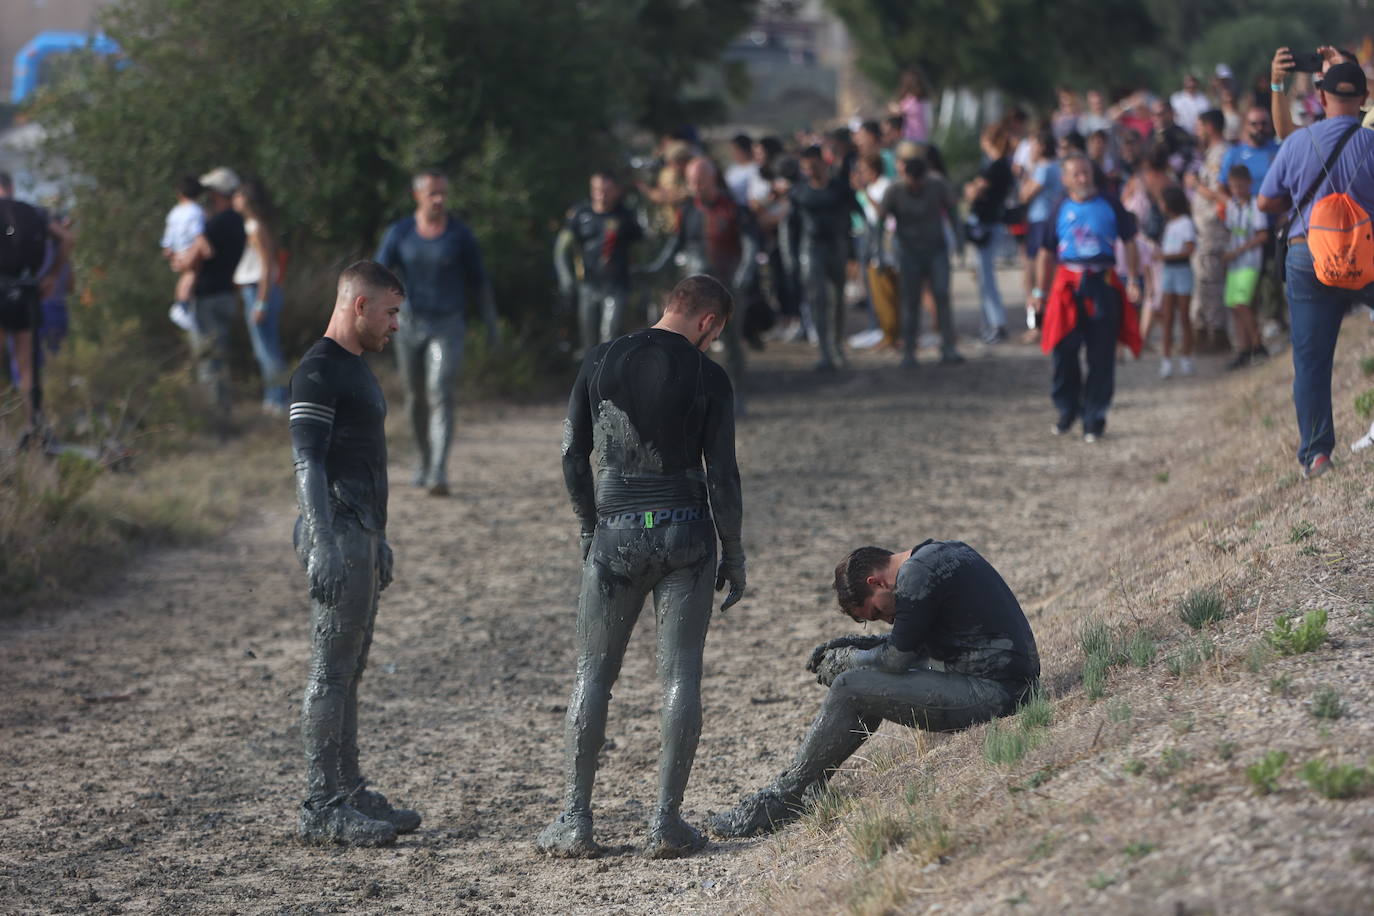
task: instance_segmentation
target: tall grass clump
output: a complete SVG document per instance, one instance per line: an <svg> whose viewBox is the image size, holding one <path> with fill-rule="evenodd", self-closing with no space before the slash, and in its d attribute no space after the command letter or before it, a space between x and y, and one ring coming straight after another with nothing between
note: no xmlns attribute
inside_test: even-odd
<svg viewBox="0 0 1374 916"><path fill-rule="evenodd" d="M1192 590L1180 600L1178 607L1178 617L1193 630L1200 630L1208 624L1223 619L1226 615L1225 600L1218 589L1207 587Z"/></svg>

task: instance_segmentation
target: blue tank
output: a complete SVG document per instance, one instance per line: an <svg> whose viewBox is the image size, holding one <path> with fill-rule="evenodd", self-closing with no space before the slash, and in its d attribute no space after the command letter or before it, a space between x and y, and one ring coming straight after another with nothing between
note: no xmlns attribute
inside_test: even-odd
<svg viewBox="0 0 1374 916"><path fill-rule="evenodd" d="M98 54L118 54L120 49L115 41L100 33L94 35L77 31L46 31L38 34L23 46L16 55L14 65L11 102L17 105L22 103L38 89L43 61L52 55L84 49L88 49Z"/></svg>

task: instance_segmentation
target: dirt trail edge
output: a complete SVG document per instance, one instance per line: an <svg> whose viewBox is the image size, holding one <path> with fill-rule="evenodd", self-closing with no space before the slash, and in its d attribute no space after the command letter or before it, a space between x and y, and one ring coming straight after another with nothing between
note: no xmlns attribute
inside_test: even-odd
<svg viewBox="0 0 1374 916"><path fill-rule="evenodd" d="M564 493L558 459L561 410L544 406L462 423L453 461L455 498L432 500L406 487L411 468L395 464L390 533L397 557L397 583L384 595L360 711L364 770L393 800L422 810L425 826L390 849L363 851L304 848L292 836L303 777L297 719L306 666L308 613L303 578L288 547L294 507L273 505L209 547L153 553L131 567L118 586L69 608L0 624L0 912L181 913L463 912L528 913L711 911L737 886L748 843L718 844L689 861L657 863L637 857L656 780L658 728L652 611L643 614L614 697L596 796L598 835L612 853L593 863L549 861L534 852L532 837L558 809L563 716L573 669L572 633L579 568L575 524ZM929 536L966 539L1001 569L1040 632L1066 631L1081 612L1064 592L1093 562L1115 514L1139 505L1182 430L1205 435L1216 379L1152 380L1153 365L1124 366L1107 442L1050 437L1046 360L1034 349L1008 345L956 369L899 370L890 361L860 354L859 370L823 380L805 370L810 351L777 345L759 359L752 414L738 433L746 502L749 596L714 622L707 646L704 731L683 814L697 823L769 778L784 764L822 696L801 664L815 642L852 629L833 611L828 572L845 551L864 542L902 548ZM1047 672L1064 672L1072 660L1048 654Z"/></svg>

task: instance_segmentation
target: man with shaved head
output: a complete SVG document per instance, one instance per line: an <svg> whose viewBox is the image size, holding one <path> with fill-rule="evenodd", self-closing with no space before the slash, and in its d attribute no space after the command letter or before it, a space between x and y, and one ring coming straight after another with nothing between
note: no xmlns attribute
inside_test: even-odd
<svg viewBox="0 0 1374 916"><path fill-rule="evenodd" d="M738 206L724 185L716 167L709 158L698 156L689 162L685 176L690 197L678 207L676 219L677 231L647 270L653 272L660 270L677 255L682 254L682 271L685 276L704 275L714 278L730 290L734 300L747 301L746 291L752 287L757 267L756 256L759 246L757 227L748 208ZM727 323L721 337L726 353L726 370L733 386L736 415L744 413L744 383L745 359L740 320Z"/></svg>
<svg viewBox="0 0 1374 916"><path fill-rule="evenodd" d="M393 808L382 794L368 789L360 773L357 737L357 691L371 642L379 593L392 582L393 556L385 536L388 492L384 394L361 354L381 351L398 328L397 319L405 293L401 283L386 268L372 261L358 261L340 275L334 309L324 336L309 349L291 379L290 427L300 513L293 536L297 553L307 572L312 603L312 646L310 672L303 703L302 730L307 766L308 795L300 810L299 831L304 842L372 846L394 843L397 833L417 829L421 817L415 812Z"/></svg>

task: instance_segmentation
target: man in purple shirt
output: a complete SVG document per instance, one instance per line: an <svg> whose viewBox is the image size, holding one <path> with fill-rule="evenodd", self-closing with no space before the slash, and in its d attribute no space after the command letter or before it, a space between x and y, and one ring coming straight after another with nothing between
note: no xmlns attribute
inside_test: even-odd
<svg viewBox="0 0 1374 916"><path fill-rule="evenodd" d="M1313 202L1328 194L1346 192L1368 212L1374 213L1374 132L1360 130L1361 108L1368 94L1366 75L1356 63L1343 62L1330 67L1321 82L1320 97L1327 119L1295 132L1286 139L1265 178L1257 201L1261 212L1290 215L1286 284L1295 375L1293 393L1300 435L1297 457L1307 478L1319 476L1330 469L1335 440L1331 401L1331 375L1335 348L1342 318L1353 304L1366 300L1371 290L1349 290L1325 285L1316 278L1307 236Z"/></svg>

